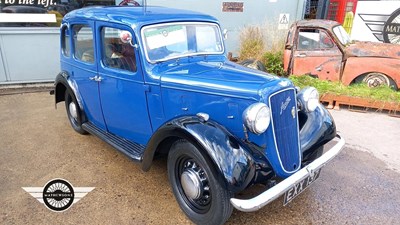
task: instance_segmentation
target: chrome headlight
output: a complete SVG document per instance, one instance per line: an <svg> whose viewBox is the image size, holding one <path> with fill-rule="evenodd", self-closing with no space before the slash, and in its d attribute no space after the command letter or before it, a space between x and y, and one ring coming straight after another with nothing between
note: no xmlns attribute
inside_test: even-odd
<svg viewBox="0 0 400 225"><path fill-rule="evenodd" d="M269 125L271 120L271 114L270 109L266 104L262 103L255 103L251 105L244 111L243 116L243 121L246 127L252 132L256 134L260 134L264 132L265 132Z"/></svg>
<svg viewBox="0 0 400 225"><path fill-rule="evenodd" d="M319 94L317 90L313 87L306 87L298 93L297 98L301 106L301 110L306 110L307 112L311 112L315 110L318 106L320 104L319 99Z"/></svg>

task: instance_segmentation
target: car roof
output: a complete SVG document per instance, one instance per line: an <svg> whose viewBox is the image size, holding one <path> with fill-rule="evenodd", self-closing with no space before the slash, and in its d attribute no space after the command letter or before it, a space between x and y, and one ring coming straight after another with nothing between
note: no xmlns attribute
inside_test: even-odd
<svg viewBox="0 0 400 225"><path fill-rule="evenodd" d="M118 23L138 28L147 25L166 22L182 21L189 22L209 22L218 23L217 19L211 16L197 12L186 10L161 7L157 7L149 6L145 7L125 6L109 6L105 7L99 6L94 7L87 7L71 11L63 18L63 23L73 20L92 20Z"/></svg>
<svg viewBox="0 0 400 225"><path fill-rule="evenodd" d="M329 30L341 24L335 21L329 20L316 19L312 19L310 20L301 20L296 22L296 26L305 27L309 27L314 28L312 27L318 28L316 27L321 27Z"/></svg>

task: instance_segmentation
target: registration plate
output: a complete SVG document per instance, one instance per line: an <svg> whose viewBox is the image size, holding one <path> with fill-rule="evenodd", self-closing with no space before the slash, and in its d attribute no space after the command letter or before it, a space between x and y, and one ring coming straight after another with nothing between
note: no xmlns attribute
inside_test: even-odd
<svg viewBox="0 0 400 225"><path fill-rule="evenodd" d="M314 173L308 176L302 180L292 186L289 190L285 192L283 205L285 205L289 203L291 201L303 191L319 177L321 170L321 169L316 170L318 171L314 171Z"/></svg>

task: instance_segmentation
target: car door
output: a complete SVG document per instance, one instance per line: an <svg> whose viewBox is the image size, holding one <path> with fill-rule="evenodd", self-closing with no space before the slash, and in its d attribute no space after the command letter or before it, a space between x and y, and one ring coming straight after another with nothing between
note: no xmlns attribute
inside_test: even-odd
<svg viewBox="0 0 400 225"><path fill-rule="evenodd" d="M298 28L297 39L294 48L292 57L292 74L299 75L307 74L315 76L321 79L333 80L336 81L340 79L340 74L341 74L343 54L335 43L326 31L322 29L308 28Z"/></svg>
<svg viewBox="0 0 400 225"><path fill-rule="evenodd" d="M142 70L140 64L138 50L131 44L136 41L133 31L128 27L111 23L100 22L96 23L99 40L97 46L98 55L100 56L98 67L98 75L101 80L99 87L100 96L104 118L108 131L113 134L131 141L141 144L146 144L152 133L152 129L147 108L146 91L146 86L144 82ZM134 39L130 42L125 38L129 36Z"/></svg>
<svg viewBox="0 0 400 225"><path fill-rule="evenodd" d="M70 75L76 83L76 88L81 97L86 117L87 117L89 121L98 127L105 130L106 129L101 107L99 96L99 84L96 80L97 70L96 59L97 57L94 50L94 22L89 22L87 23L80 23L72 24L71 28L73 37L72 44L73 58L71 61L71 73Z"/></svg>
<svg viewBox="0 0 400 225"><path fill-rule="evenodd" d="M296 29L296 25L294 23L289 30L286 38L284 54L284 71L289 72L290 74L289 67L291 58L293 50L293 41L295 34Z"/></svg>

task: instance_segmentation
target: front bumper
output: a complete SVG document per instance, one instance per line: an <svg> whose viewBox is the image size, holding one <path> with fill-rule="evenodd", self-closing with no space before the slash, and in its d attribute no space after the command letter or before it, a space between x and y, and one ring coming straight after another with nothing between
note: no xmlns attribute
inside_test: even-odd
<svg viewBox="0 0 400 225"><path fill-rule="evenodd" d="M336 136L339 140L331 149L325 152L322 156L318 158L308 165L276 185L257 196L253 198L245 200L241 199L231 198L230 201L233 206L237 209L241 211L247 212L251 212L256 211L263 207L282 195L296 184L305 178L309 176L322 167L337 155L344 147L345 141L338 133Z"/></svg>

